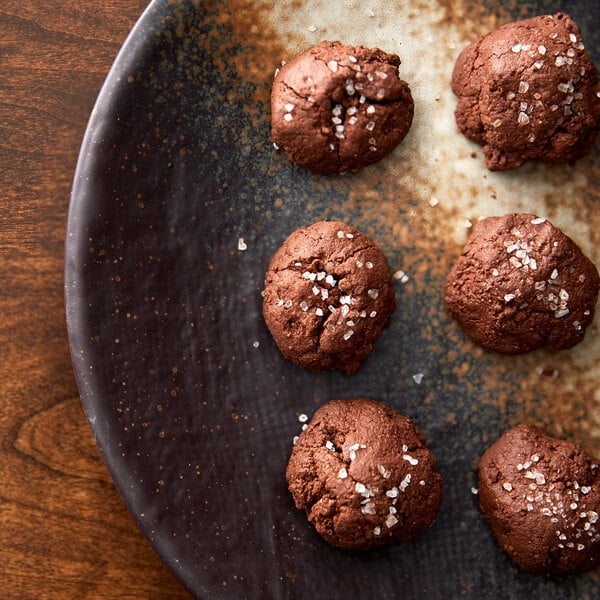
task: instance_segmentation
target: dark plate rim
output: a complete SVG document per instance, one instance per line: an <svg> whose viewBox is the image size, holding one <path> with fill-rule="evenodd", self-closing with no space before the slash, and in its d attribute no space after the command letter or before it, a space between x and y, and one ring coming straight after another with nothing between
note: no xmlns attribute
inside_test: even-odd
<svg viewBox="0 0 600 600"><path fill-rule="evenodd" d="M82 269L81 253L82 233L77 227L78 212L85 200L86 190L89 185L87 177L94 155L94 141L100 135L103 125L102 116L115 103L111 91L121 78L139 58L136 46L137 37L156 27L156 19L160 17L160 8L166 0L151 0L133 26L119 50L99 91L84 133L74 173L66 225L64 267L63 277L67 332L73 369L82 405L97 446L117 490L137 526L164 563L193 595L192 577L177 565L175 554L169 544L159 536L153 536L151 521L138 518L135 494L131 493L131 487L128 474L122 471L114 455L106 450L110 445L110 428L95 424L105 419L101 403L97 401L98 387L94 374L83 363L79 353L84 346L85 332L81 318L78 276Z"/></svg>

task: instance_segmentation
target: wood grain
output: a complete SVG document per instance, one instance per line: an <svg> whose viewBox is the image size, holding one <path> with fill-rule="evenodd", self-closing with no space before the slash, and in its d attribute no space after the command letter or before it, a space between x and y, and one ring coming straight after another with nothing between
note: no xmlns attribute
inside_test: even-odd
<svg viewBox="0 0 600 600"><path fill-rule="evenodd" d="M68 349L63 298L63 244L70 189L79 147L93 103L116 54L146 4L144 0L64 0L60 3L43 0L3 0L0 7L0 336L2 370L0 398L0 598L185 598L189 596L140 534L113 485L96 449L78 397Z"/></svg>

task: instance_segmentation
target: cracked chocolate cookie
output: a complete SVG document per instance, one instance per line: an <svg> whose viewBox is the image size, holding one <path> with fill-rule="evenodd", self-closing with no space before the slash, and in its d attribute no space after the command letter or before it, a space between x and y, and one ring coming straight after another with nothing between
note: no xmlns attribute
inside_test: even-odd
<svg viewBox="0 0 600 600"><path fill-rule="evenodd" d="M600 470L597 461L572 442L553 438L537 427L521 424L507 432L484 453L479 462L479 501L482 512L502 548L525 571L546 575L591 569L600 563Z"/></svg>
<svg viewBox="0 0 600 600"><path fill-rule="evenodd" d="M447 309L473 341L493 351L510 354L519 354L545 347L561 350L573 347L584 339L586 328L592 321L600 283L597 269L572 240L544 218L532 214L512 213L499 217L491 217L481 220L446 279L444 291Z"/></svg>
<svg viewBox="0 0 600 600"><path fill-rule="evenodd" d="M396 307L394 288L386 258L380 249L365 235L342 222L322 221L292 233L272 258L266 274L263 307L265 321L277 345L284 355L299 365L314 371L336 369L351 375L358 370L363 359L371 353L376 340L390 323L390 318Z"/></svg>
<svg viewBox="0 0 600 600"><path fill-rule="evenodd" d="M288 485L297 508L306 511L309 520L324 539L332 545L351 550L365 550L398 541L412 541L421 530L434 522L441 504L442 494L442 480L434 457L427 447L425 438L410 418L399 414L386 405L371 399L356 398L348 400L333 400L316 411L307 428L302 432L293 448L286 471Z"/></svg>
<svg viewBox="0 0 600 600"><path fill-rule="evenodd" d="M486 166L491 170L507 170L519 167L529 160L558 163L574 162L588 152L600 130L600 84L596 67L585 51L580 32L574 21L567 14L546 15L507 24L469 45L457 58L452 77L452 89L459 99L455 114L459 129L469 138L482 145Z"/></svg>
<svg viewBox="0 0 600 600"><path fill-rule="evenodd" d="M272 139L294 163L321 174L340 173L361 168L379 161L393 150L406 135L412 123L414 106L408 84L399 78L398 71L400 60L397 55L361 46L349 46L336 42L325 41L287 62L276 74L271 95L272 125Z"/></svg>

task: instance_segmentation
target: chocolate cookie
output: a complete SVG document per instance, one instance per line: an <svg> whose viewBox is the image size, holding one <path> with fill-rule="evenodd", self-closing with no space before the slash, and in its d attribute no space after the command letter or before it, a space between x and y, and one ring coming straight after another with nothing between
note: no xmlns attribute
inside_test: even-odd
<svg viewBox="0 0 600 600"><path fill-rule="evenodd" d="M426 446L425 438L410 418L399 414L380 402L364 398L333 400L316 411L306 430L301 433L292 451L286 472L289 488L298 509L306 511L309 520L324 539L332 545L351 550L363 550L399 541L412 541L423 528L432 524L439 510L442 496L442 480L434 457Z"/></svg>
<svg viewBox="0 0 600 600"><path fill-rule="evenodd" d="M522 424L507 432L483 454L479 463L479 500L481 509L497 540L510 557L525 571L541 574L549 574L588 570L600 563L600 471L597 461L572 442L552 438L540 429L530 425Z"/></svg>
<svg viewBox="0 0 600 600"><path fill-rule="evenodd" d="M355 170L374 163L390 153L406 135L412 123L414 108L409 86L397 76L400 60L397 55L361 46L349 46L336 42L325 41L289 61L276 74L271 94L272 136L274 143L283 150L294 163L318 173L329 174Z"/></svg>
<svg viewBox="0 0 600 600"><path fill-rule="evenodd" d="M600 84L596 68L584 49L580 32L574 21L566 13L536 17L507 24L471 44L457 58L452 77L452 89L459 98L455 113L458 128L467 136L483 146L486 166L491 170L506 170L515 168L532 159L554 163L575 161L589 151L600 129Z"/></svg>
<svg viewBox="0 0 600 600"><path fill-rule="evenodd" d="M446 279L444 292L447 309L472 340L488 349L507 354L523 353L547 346L556 349L571 348L583 340L586 328L592 321L600 283L597 269L572 240L545 219L531 214L517 213L483 219L478 225Z"/></svg>
<svg viewBox="0 0 600 600"><path fill-rule="evenodd" d="M266 273L263 307L265 321L276 343L284 355L303 367L315 371L335 369L351 374L357 371L363 359L372 352L376 340L390 323L390 317L396 307L394 290L388 264L382 252L368 237L344 223L322 221L292 233L273 257Z"/></svg>

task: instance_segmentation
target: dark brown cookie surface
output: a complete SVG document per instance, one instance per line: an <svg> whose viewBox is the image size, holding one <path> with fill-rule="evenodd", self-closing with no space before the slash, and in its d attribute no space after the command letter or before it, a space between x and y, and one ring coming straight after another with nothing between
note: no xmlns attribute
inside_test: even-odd
<svg viewBox="0 0 600 600"><path fill-rule="evenodd" d="M273 141L283 150L294 163L318 173L329 174L355 170L374 163L390 153L406 135L412 123L414 107L409 85L398 77L399 57L376 49L325 41L287 62L277 73L273 85L271 99Z"/></svg>
<svg viewBox="0 0 600 600"><path fill-rule="evenodd" d="M547 346L556 349L568 349L583 340L586 328L592 321L600 283L597 269L574 242L546 219L523 213L512 213L499 217L491 217L481 220L446 279L444 291L447 309L473 341L491 350L511 354L523 353Z"/></svg>
<svg viewBox="0 0 600 600"><path fill-rule="evenodd" d="M263 307L265 321L276 343L284 355L305 368L316 371L335 369L351 374L357 371L363 359L372 352L376 340L390 323L390 317L396 308L395 295L387 261L380 249L368 237L344 223L322 221L292 233L273 257L266 274Z"/></svg>
<svg viewBox="0 0 600 600"><path fill-rule="evenodd" d="M455 114L459 129L467 136L483 146L486 165L491 170L513 169L532 159L557 163L574 161L587 153L600 130L600 84L596 68L586 53L578 27L567 14L546 15L507 24L471 44L457 58L452 77L452 89L459 98Z"/></svg>
<svg viewBox="0 0 600 600"><path fill-rule="evenodd" d="M596 461L574 443L550 437L536 427L523 424L508 431L484 453L479 463L479 501L483 513L503 549L520 567L529 572L547 574L586 570L600 564L600 470Z"/></svg>
<svg viewBox="0 0 600 600"><path fill-rule="evenodd" d="M421 529L432 524L439 510L442 496L442 482L435 459L427 447L425 439L410 418L399 414L380 402L363 398L347 400L333 400L316 411L306 430L302 432L292 451L286 473L289 488L298 509L305 510L310 521L322 537L332 545L347 549L363 550L395 542L413 540Z"/></svg>

